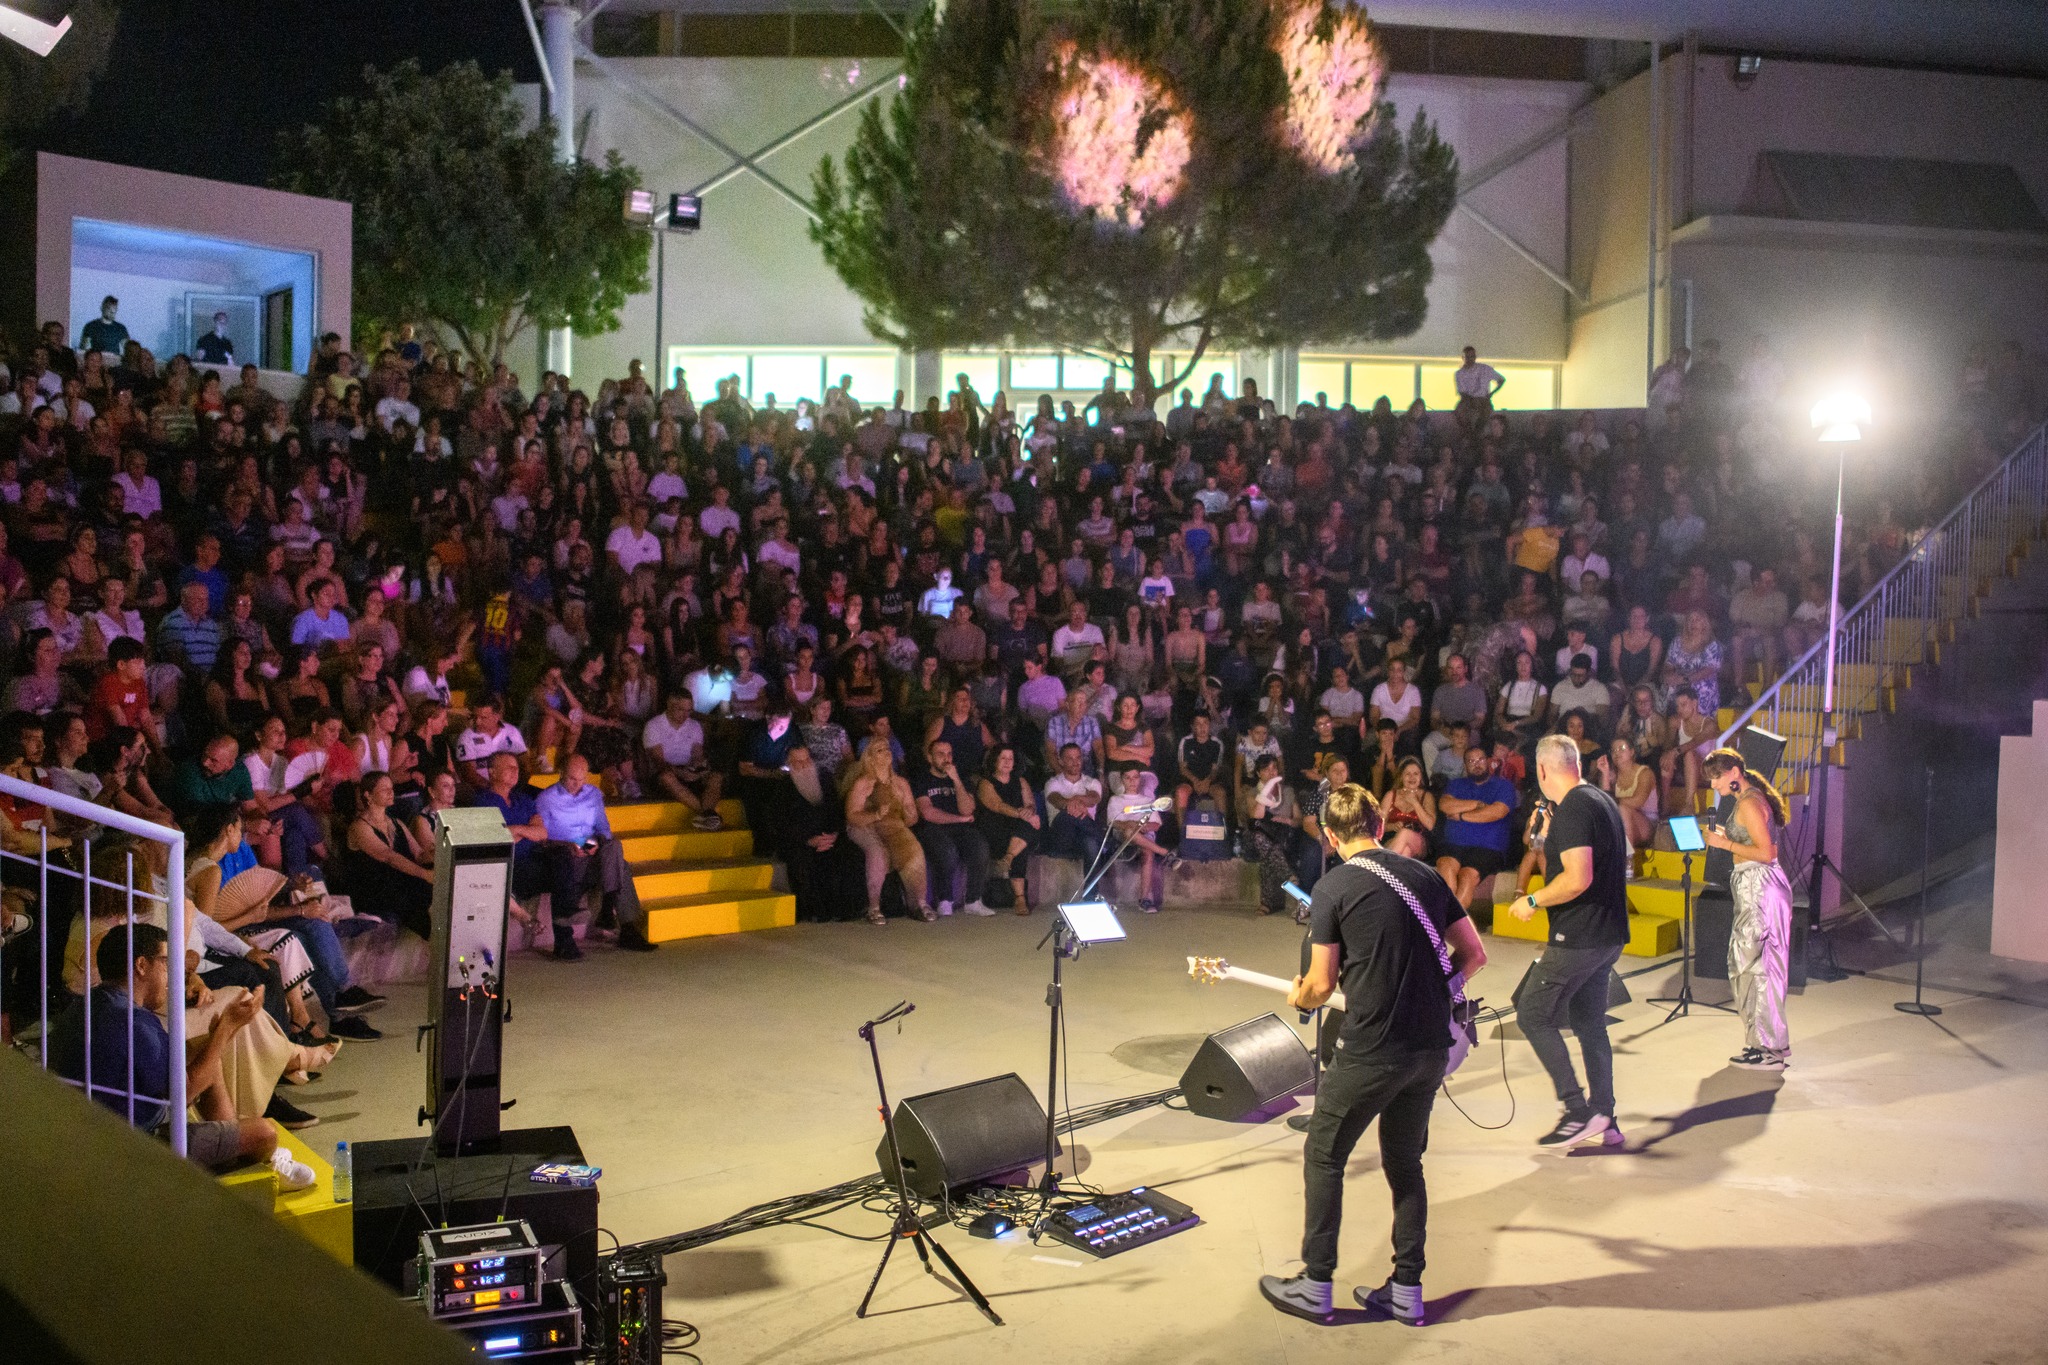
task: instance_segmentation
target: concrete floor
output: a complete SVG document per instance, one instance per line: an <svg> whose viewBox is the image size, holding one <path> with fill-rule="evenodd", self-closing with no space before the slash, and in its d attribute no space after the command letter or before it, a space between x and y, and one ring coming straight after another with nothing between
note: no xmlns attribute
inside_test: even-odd
<svg viewBox="0 0 2048 1365"><path fill-rule="evenodd" d="M1293 1271L1301 1226L1300 1136L1278 1123L1230 1126L1160 1109L1082 1131L1077 1152L1087 1180L1111 1189L1168 1184L1205 1222L1190 1232L1106 1262L943 1228L938 1235L994 1301L1007 1327L994 1328L909 1256L893 1262L877 1316L852 1316L880 1248L793 1226L716 1244L669 1259L668 1311L703 1330L700 1356L716 1365L756 1361L1290 1362L1426 1357L1570 1361L2048 1361L2048 1015L2018 1003L1930 990L1947 1011L1938 1022L1895 1013L1893 982L1857 977L1794 997L1795 1067L1782 1078L1725 1067L1741 1040L1733 1018L1709 1010L1661 1027L1662 1011L1642 1003L1668 975L1643 975L1614 1032L1625 1149L1570 1157L1538 1155L1532 1143L1556 1114L1526 1044L1509 1041L1514 1119L1484 1132L1439 1102L1430 1152L1432 1326L1421 1332L1377 1322L1324 1328L1268 1308L1256 1276ZM626 1241L706 1225L762 1200L866 1174L879 1134L861 1021L905 997L918 1009L884 1037L884 1060L895 1097L1016 1070L1037 1090L1044 1086L1047 957L1034 952L1045 918L805 927L683 942L642 957L600 949L568 966L521 954L510 970L514 1018L505 1090L515 1126L573 1123L591 1161L603 1167L603 1223ZM1258 989L1232 984L1201 988L1183 970L1190 953L1221 954L1284 975L1295 961L1298 931L1245 913L1175 908L1155 917L1127 916L1131 938L1091 950L1068 972L1075 1105L1170 1085L1205 1032L1266 1012L1280 1002ZM321 1082L293 1093L325 1118L315 1144L413 1134L423 1066L411 1047L417 984L376 1014L386 1042L349 1046ZM1385 1276L1389 1212L1370 1137L1354 1161L1338 1293ZM1497 1042L1475 1056L1451 1087L1475 1121L1508 1119ZM1505 1001L1530 956L1529 946L1488 938L1492 962L1476 993ZM881 1218L853 1209L830 1220L837 1228L873 1235Z"/></svg>

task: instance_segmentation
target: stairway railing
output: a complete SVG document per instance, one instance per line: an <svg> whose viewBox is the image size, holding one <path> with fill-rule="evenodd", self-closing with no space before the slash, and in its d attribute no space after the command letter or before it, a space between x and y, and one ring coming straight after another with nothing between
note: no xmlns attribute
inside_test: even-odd
<svg viewBox="0 0 2048 1365"><path fill-rule="evenodd" d="M1936 526L1913 543L1901 560L1840 618L1837 637L1835 710L1838 727L1878 708L1886 688L1897 685L1897 669L1928 661L1944 625L1968 614L1972 601L2042 529L2048 513L2048 427L2037 428ZM1827 645L1825 638L1804 653L1723 731L1717 742L1724 745L1751 723L1790 738L1777 778L1787 792L1808 791L1828 756L1820 744L1819 723ZM1794 829L1790 841L1811 856L1810 830Z"/></svg>

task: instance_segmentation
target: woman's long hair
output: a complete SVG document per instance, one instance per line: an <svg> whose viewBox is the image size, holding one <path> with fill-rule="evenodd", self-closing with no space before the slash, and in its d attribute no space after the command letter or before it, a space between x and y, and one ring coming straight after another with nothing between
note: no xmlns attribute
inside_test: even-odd
<svg viewBox="0 0 2048 1365"><path fill-rule="evenodd" d="M1735 748L1723 747L1712 751L1702 764L1702 770L1710 779L1734 770L1740 770L1749 786L1765 798L1778 824L1783 827L1789 820L1789 807L1787 801L1771 782L1746 764L1741 754Z"/></svg>

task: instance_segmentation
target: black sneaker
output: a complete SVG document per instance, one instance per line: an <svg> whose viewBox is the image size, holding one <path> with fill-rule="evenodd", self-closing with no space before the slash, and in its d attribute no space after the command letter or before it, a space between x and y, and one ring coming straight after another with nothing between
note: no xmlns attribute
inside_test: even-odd
<svg viewBox="0 0 2048 1365"><path fill-rule="evenodd" d="M583 959L584 953L573 939L565 939L558 941L552 952L552 957L558 961L568 962L579 961Z"/></svg>
<svg viewBox="0 0 2048 1365"><path fill-rule="evenodd" d="M1782 1071L1788 1066L1788 1058L1780 1054L1760 1048L1750 1048L1730 1059L1730 1065L1742 1069L1769 1071Z"/></svg>
<svg viewBox="0 0 2048 1365"><path fill-rule="evenodd" d="M304 1130L318 1124L320 1120L317 1116L296 1106L279 1095L273 1095L263 1116L290 1131Z"/></svg>
<svg viewBox="0 0 2048 1365"><path fill-rule="evenodd" d="M330 1028L335 1037L356 1041L373 1041L383 1038L383 1033L363 1019L355 1016L345 1016L331 1021Z"/></svg>
<svg viewBox="0 0 2048 1365"><path fill-rule="evenodd" d="M343 1010L357 1010L364 1009L386 1002L387 996L370 991L359 985L352 984L340 992L335 999L337 1008Z"/></svg>
<svg viewBox="0 0 2048 1365"><path fill-rule="evenodd" d="M649 941L640 930L622 929L616 942L618 949L633 952L656 952L657 945Z"/></svg>
<svg viewBox="0 0 2048 1365"><path fill-rule="evenodd" d="M1552 1131L1539 1139L1539 1146L1553 1150L1561 1151L1584 1143L1602 1140L1605 1133L1613 1127L1613 1121L1606 1115L1592 1112L1579 1113L1567 1112Z"/></svg>

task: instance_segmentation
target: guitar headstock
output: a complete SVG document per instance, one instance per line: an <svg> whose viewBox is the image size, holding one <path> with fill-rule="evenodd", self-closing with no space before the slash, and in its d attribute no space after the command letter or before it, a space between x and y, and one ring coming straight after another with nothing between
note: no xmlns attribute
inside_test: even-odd
<svg viewBox="0 0 2048 1365"><path fill-rule="evenodd" d="M1189 974L1194 980L1202 984L1216 984L1226 979L1231 966L1226 958L1219 956L1188 957Z"/></svg>

